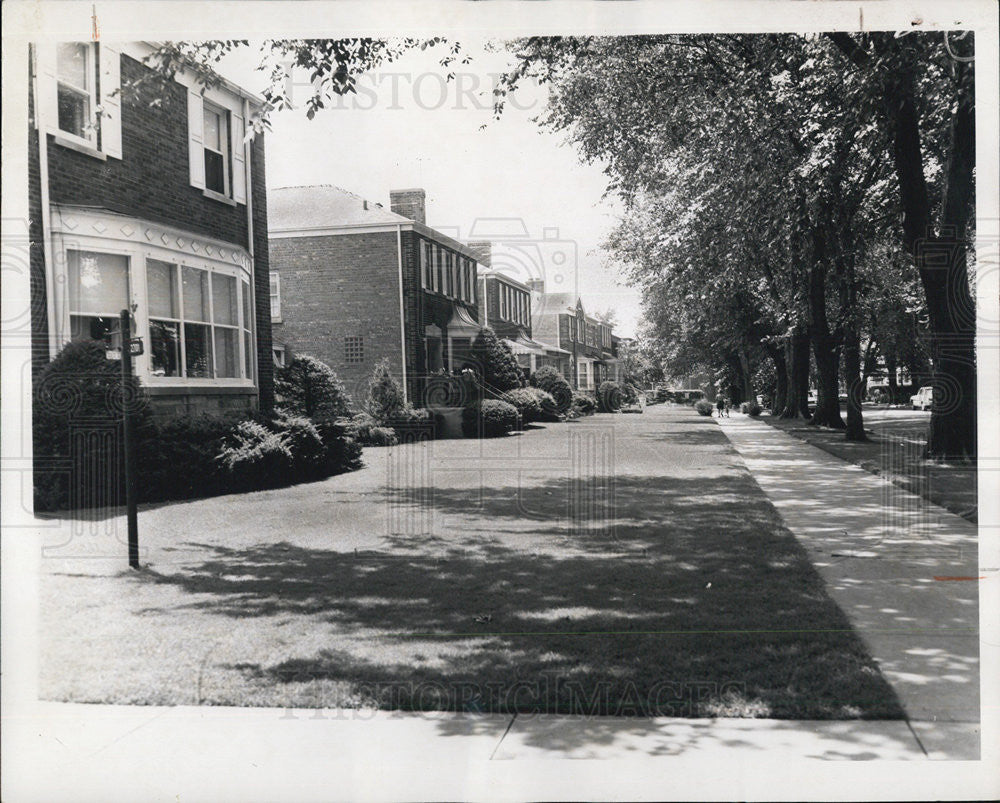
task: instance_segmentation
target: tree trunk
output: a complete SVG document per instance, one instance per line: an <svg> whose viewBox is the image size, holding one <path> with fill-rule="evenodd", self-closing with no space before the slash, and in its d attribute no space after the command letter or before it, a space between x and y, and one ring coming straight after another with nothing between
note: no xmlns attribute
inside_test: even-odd
<svg viewBox="0 0 1000 803"><path fill-rule="evenodd" d="M938 236L931 230L930 207L925 178L913 73L905 72L892 88L900 94L898 102L891 105L894 127L893 156L900 184L903 219L904 245L916 261L926 298L932 338L935 390L927 450L928 457L974 457L976 453L976 398L975 305L971 297L967 267L966 229L974 192L973 177L975 154L975 114L971 87L962 81L964 71L973 69L972 62L956 61L956 108L952 121L951 138Z"/></svg>
<svg viewBox="0 0 1000 803"><path fill-rule="evenodd" d="M846 328L843 347L843 362L844 382L848 393L846 439L850 441L868 441L865 432L861 404L865 381L861 374L860 336L855 325L851 323Z"/></svg>
<svg viewBox="0 0 1000 803"><path fill-rule="evenodd" d="M845 429L840 413L838 386L839 367L837 338L830 332L826 315L826 269L824 261L822 235L817 234L816 258L809 274L810 333L819 381L816 408L810 424L820 426L826 426L837 429Z"/></svg>
<svg viewBox="0 0 1000 803"><path fill-rule="evenodd" d="M786 363L788 367L788 380L786 402L781 414L781 418L809 418L808 405L809 352L810 342L808 332L802 327L796 327L786 342Z"/></svg>
<svg viewBox="0 0 1000 803"><path fill-rule="evenodd" d="M788 371L783 348L773 343L768 343L766 347L767 352L774 364L776 373L776 381L774 391L774 397L771 403L772 414L779 415L784 411L787 399L788 385Z"/></svg>
<svg viewBox="0 0 1000 803"><path fill-rule="evenodd" d="M897 378L897 372L898 364L894 346L886 350L884 356L884 360L887 376L887 380L889 396L889 403L893 404L897 403L899 394Z"/></svg>

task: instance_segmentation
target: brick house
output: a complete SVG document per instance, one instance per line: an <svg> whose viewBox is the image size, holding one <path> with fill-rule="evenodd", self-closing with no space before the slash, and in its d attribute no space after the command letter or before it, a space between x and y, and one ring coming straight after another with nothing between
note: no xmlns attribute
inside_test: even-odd
<svg viewBox="0 0 1000 803"><path fill-rule="evenodd" d="M619 377L618 346L611 326L586 314L581 300L570 293L545 293L543 282L532 282L535 311L533 331L535 338L556 345L569 354L568 369L564 374L574 389L593 392L605 380L617 381Z"/></svg>
<svg viewBox="0 0 1000 803"><path fill-rule="evenodd" d="M135 358L135 370L158 414L257 407L270 409L273 399L264 149L262 136L245 141L246 123L261 100L227 81L201 92L191 75L178 75L168 87L158 90L156 105L117 90L152 71L141 62L153 49L144 43L69 42L33 45L31 52L29 183L32 315L32 365L37 372L70 341L88 338L120 346L119 311L133 310L132 336L142 339L144 354Z"/></svg>
<svg viewBox="0 0 1000 803"><path fill-rule="evenodd" d="M389 209L335 186L279 187L269 194L272 317L275 358L279 364L298 354L311 354L331 366L344 381L353 400L363 398L375 364L386 358L412 404L424 407L431 375L463 368L472 342L480 331L477 287L478 265L475 251L425 224L425 192L421 189L391 191Z"/></svg>
<svg viewBox="0 0 1000 803"><path fill-rule="evenodd" d="M570 353L556 346L533 339L533 319L532 288L502 271L492 269L492 247L489 241L469 242L469 247L479 255L480 264L489 268L481 273L479 281L480 313L480 323L493 329L499 338L503 339L512 350L520 366L528 375L544 365L553 366L568 376Z"/></svg>

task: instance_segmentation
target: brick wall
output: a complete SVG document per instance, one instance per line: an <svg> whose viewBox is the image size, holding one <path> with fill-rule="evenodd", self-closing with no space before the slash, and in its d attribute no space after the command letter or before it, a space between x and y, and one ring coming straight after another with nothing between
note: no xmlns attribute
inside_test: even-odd
<svg viewBox="0 0 1000 803"><path fill-rule="evenodd" d="M359 403L365 396L368 378L379 360L387 357L398 380L402 375L397 248L395 232L272 239L270 243L270 265L281 277L281 322L273 322L273 339L276 344L285 345L287 361L300 354L310 354L331 366L343 380L352 399ZM364 337L364 360L360 363L346 363L344 337L360 336Z"/></svg>
<svg viewBox="0 0 1000 803"><path fill-rule="evenodd" d="M201 190L190 186L186 88L174 82L162 92L162 105L153 108L148 102L125 95L122 100L122 159L101 160L56 144L51 136L47 136L47 149L50 199L52 203L91 206L188 230L250 249L246 205L230 205L205 197ZM260 405L266 411L274 403L270 333L266 185L263 135L258 135L253 142L251 153L257 343ZM33 125L29 133L29 207L31 211L32 359L35 370L48 361L45 270L41 222L42 217L37 132ZM148 71L141 63L123 54L120 66L123 84ZM30 99L29 112L32 122L34 97Z"/></svg>
<svg viewBox="0 0 1000 803"><path fill-rule="evenodd" d="M124 95L122 114L122 160L108 158L105 162L58 145L50 139L48 148L50 197L53 203L95 206L192 231L247 247L247 219L244 205L233 206L205 197L201 189L190 186L186 88L174 81L162 94L162 107L152 107L146 102ZM123 55L121 65L122 85L149 70L134 59Z"/></svg>

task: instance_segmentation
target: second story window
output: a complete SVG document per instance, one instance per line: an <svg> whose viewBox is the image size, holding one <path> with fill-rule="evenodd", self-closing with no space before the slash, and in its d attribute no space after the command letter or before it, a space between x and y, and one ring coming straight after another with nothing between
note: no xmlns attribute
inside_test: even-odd
<svg viewBox="0 0 1000 803"><path fill-rule="evenodd" d="M203 136L205 169L205 185L207 189L222 195L228 195L228 115L221 109L206 103L204 107L204 132Z"/></svg>
<svg viewBox="0 0 1000 803"><path fill-rule="evenodd" d="M57 52L57 96L58 126L59 130L96 144L96 129L92 122L92 116L95 104L96 82L96 69L94 63L94 46L87 43L69 42L59 44Z"/></svg>
<svg viewBox="0 0 1000 803"><path fill-rule="evenodd" d="M269 276L270 286L270 301L271 317L272 321L281 322L281 304L280 275L276 272L272 271Z"/></svg>

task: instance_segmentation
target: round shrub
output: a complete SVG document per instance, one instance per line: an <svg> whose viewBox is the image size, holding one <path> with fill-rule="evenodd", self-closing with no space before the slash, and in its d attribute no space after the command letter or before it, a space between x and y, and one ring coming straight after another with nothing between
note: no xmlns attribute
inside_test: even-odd
<svg viewBox="0 0 1000 803"><path fill-rule="evenodd" d="M327 364L309 355L299 355L286 366L275 371L274 384L277 407L293 416L303 416L314 421L331 420L349 415L349 399L343 383Z"/></svg>
<svg viewBox="0 0 1000 803"><path fill-rule="evenodd" d="M550 366L542 366L530 377L530 384L550 394L553 398L559 413L564 413L568 411L573 403L574 394L569 384L559 371Z"/></svg>
<svg viewBox="0 0 1000 803"><path fill-rule="evenodd" d="M473 404L463 409L462 420L462 427L463 435L468 438L481 437L495 437L506 435L518 425L518 412L514 406L504 401L487 399Z"/></svg>
<svg viewBox="0 0 1000 803"><path fill-rule="evenodd" d="M392 446L398 444L399 440L394 429L387 427L380 427L376 426L371 428L368 433L368 438L364 445L373 446Z"/></svg>
<svg viewBox="0 0 1000 803"><path fill-rule="evenodd" d="M714 408L710 401L703 399L701 399L694 404L695 409L701 416L711 416Z"/></svg>
<svg viewBox="0 0 1000 803"><path fill-rule="evenodd" d="M520 421L522 425L539 420L542 414L542 408L539 400L532 391L537 391L537 389L517 388L503 394L500 399L516 408Z"/></svg>
<svg viewBox="0 0 1000 803"><path fill-rule="evenodd" d="M597 401L598 409L602 412L616 412L622 407L624 400L622 389L618 383L609 380L601 383L598 388L597 393Z"/></svg>
<svg viewBox="0 0 1000 803"><path fill-rule="evenodd" d="M577 392L572 393L572 409L579 415L590 415L596 412L597 408L597 402L588 394Z"/></svg>
<svg viewBox="0 0 1000 803"><path fill-rule="evenodd" d="M528 387L524 390L531 394L536 400L541 411L537 420L547 422L555 422L561 420L561 415L557 404L554 398L550 393L535 387Z"/></svg>
<svg viewBox="0 0 1000 803"><path fill-rule="evenodd" d="M746 404L746 412L749 416L753 417L757 417L761 415L762 410L761 406L756 402L751 402Z"/></svg>

